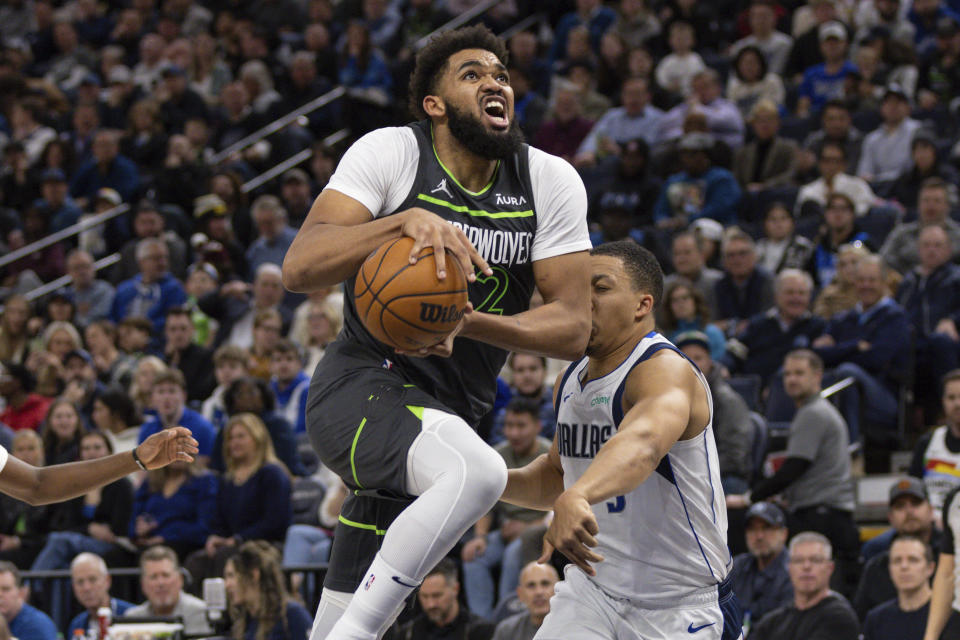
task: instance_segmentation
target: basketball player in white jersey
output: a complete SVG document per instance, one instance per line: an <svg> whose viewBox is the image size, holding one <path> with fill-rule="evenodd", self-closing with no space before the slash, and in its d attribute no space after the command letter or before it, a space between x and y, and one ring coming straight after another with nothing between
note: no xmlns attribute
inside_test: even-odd
<svg viewBox="0 0 960 640"><path fill-rule="evenodd" d="M556 547L572 561L551 602L551 610L535 638L539 640L644 640L688 638L695 640L735 640L741 636L741 613L727 577L733 561L726 546L727 520L712 426L712 404L706 379L671 342L655 331L654 310L662 295L662 271L653 255L629 240L600 245L591 252L592 284L592 330L585 358L571 364L558 379L554 390L558 424L552 450L522 469L510 470L504 501L556 513L545 537L544 562Z"/></svg>

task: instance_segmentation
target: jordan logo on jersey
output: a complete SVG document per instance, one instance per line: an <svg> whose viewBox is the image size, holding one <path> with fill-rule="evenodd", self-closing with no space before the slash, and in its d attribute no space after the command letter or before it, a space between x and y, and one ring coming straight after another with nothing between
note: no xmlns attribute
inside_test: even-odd
<svg viewBox="0 0 960 640"><path fill-rule="evenodd" d="M581 424L570 424L558 423L557 428L558 448L561 456L573 458L594 458L602 445L613 435L614 429L612 425Z"/></svg>
<svg viewBox="0 0 960 640"><path fill-rule="evenodd" d="M437 187L431 190L430 193L442 192L446 194L448 197L452 198L453 196L447 185L447 181L446 178L442 178Z"/></svg>

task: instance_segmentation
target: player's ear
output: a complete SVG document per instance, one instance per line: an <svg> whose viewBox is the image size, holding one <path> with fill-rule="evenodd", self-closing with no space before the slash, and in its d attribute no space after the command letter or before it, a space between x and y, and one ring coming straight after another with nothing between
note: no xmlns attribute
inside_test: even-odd
<svg viewBox="0 0 960 640"><path fill-rule="evenodd" d="M638 297L635 312L636 319L639 320L653 312L653 296L647 294L643 294Z"/></svg>
<svg viewBox="0 0 960 640"><path fill-rule="evenodd" d="M446 115L446 108L443 99L438 96L428 95L424 97L422 105L423 109L427 116L433 118L442 117Z"/></svg>

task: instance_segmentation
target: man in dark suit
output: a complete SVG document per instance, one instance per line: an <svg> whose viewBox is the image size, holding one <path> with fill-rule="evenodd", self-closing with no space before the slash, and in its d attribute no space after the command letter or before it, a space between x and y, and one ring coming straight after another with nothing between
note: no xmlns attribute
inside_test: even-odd
<svg viewBox="0 0 960 640"><path fill-rule="evenodd" d="M190 312L183 307L173 307L166 312L165 332L166 340L164 357L167 364L180 370L190 382L187 391L187 401L202 401L209 397L216 385L214 377L212 352L194 341L194 327Z"/></svg>

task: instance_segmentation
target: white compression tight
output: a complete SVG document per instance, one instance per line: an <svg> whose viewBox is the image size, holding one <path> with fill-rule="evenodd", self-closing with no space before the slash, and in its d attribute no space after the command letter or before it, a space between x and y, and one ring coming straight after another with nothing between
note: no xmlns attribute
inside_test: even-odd
<svg viewBox="0 0 960 640"><path fill-rule="evenodd" d="M417 497L388 528L381 547L361 585L354 594L324 590L310 640L374 640L382 635L400 612L406 598L474 523L494 506L506 485L507 472L503 459L491 448L460 417L437 410L424 409L421 432L411 445L407 458L407 492Z"/></svg>

